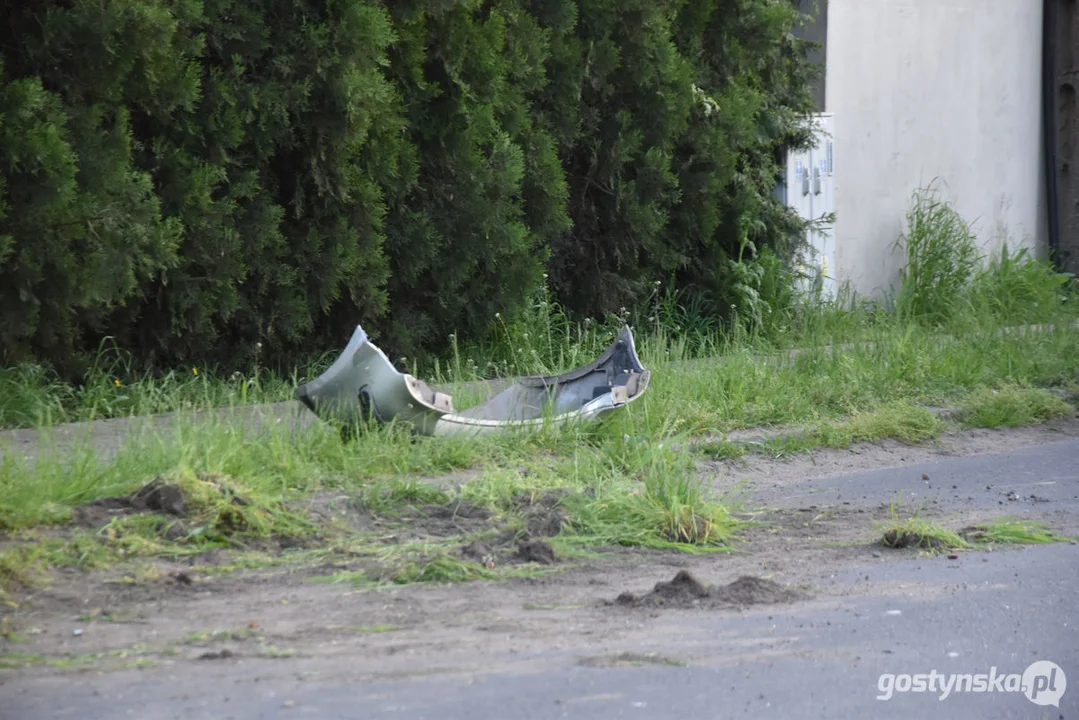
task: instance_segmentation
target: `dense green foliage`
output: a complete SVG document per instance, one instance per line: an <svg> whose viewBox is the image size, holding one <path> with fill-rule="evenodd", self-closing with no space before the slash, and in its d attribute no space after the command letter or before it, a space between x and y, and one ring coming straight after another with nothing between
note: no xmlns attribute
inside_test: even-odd
<svg viewBox="0 0 1079 720"><path fill-rule="evenodd" d="M759 247L786 251L796 223L771 195L782 147L805 139L798 117L811 108L806 47L790 33L801 17L792 0L326 0L44 0L7 7L0 33L0 363L37 359L73 369L107 336L151 363L297 359L296 353L338 347L356 321L369 326L387 349L411 356L446 347L448 335L482 339L502 316L521 313L546 281L563 308L577 317L597 316L645 301L656 279L696 290L704 311L719 315L763 279L750 267Z"/></svg>

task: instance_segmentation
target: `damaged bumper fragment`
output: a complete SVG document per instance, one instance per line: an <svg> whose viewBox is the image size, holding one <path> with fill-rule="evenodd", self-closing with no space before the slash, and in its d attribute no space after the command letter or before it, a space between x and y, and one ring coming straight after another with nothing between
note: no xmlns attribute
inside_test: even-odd
<svg viewBox="0 0 1079 720"><path fill-rule="evenodd" d="M624 326L609 348L590 364L559 375L524 377L479 405L460 411L454 408L452 395L431 389L424 381L397 370L383 352L371 342L362 327L357 326L349 344L330 368L320 376L296 389L296 398L321 419L351 427L372 417L377 423L408 422L418 434L437 436L465 433L480 434L512 428L596 420L639 398L649 386L650 373L642 365L636 353L632 331Z"/></svg>

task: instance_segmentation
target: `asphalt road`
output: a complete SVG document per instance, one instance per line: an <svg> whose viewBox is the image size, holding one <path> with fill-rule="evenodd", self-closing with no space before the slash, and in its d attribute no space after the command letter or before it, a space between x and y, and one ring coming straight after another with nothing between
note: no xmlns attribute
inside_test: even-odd
<svg viewBox="0 0 1079 720"><path fill-rule="evenodd" d="M0 716L5 720L155 718L281 718L437 720L574 718L578 720L771 717L792 719L855 718L1042 719L1075 718L1079 712L1079 608L1075 597L1079 578L1076 546L1059 545L996 553L988 562L952 563L916 560L854 568L835 578L837 583L862 584L896 583L939 584L942 592L861 597L848 602L739 614L702 613L683 617L703 640L694 650L715 659L699 665L610 668L581 667L572 656L552 650L541 657L505 657L503 671L480 676L440 675L373 684L325 683L297 672L266 680L264 666L223 668L207 665L180 677L132 672L35 681L21 688L0 687ZM1006 681L991 692L965 692L965 686L943 698L939 680L936 692L897 692L882 700L881 674L1022 674L1036 661L1052 661L1061 669L1039 693L1042 701L1057 700L1060 706L1036 704ZM751 648L763 638L776 639L767 652Z"/></svg>
<svg viewBox="0 0 1079 720"><path fill-rule="evenodd" d="M754 503L764 506L788 507L819 506L870 506L896 503L903 515L929 507L947 511L986 510L1017 516L1066 515L1071 520L1079 520L1079 439L1065 438L1024 448L981 455L927 459L869 471L808 478L794 484L755 482L747 487Z"/></svg>
<svg viewBox="0 0 1079 720"><path fill-rule="evenodd" d="M831 578L834 588L846 591L803 603L740 612L683 612L671 617L696 638L688 666L585 667L578 653L552 648L490 659L495 670L481 674L454 673L451 668L399 680L364 683L349 679L347 666L330 673L307 673L302 661L277 660L224 667L206 663L172 676L167 669L44 677L0 685L0 720L156 718L309 718L433 720L576 718L581 720L703 718L903 718L1071 720L1079 715L1079 547L1065 543L984 553L966 553L958 560L910 557L844 568ZM1036 497L1029 504L1073 516L1079 507L1079 441L1069 440L990 457L949 458L927 464L833 477L806 483L806 492L835 501L872 502L911 482L912 471L925 469L943 490L937 500L958 509L977 496L982 503L1019 503L997 497L1009 483ZM953 674L974 676L951 690L943 693ZM677 659L681 649L672 643L668 653Z"/></svg>

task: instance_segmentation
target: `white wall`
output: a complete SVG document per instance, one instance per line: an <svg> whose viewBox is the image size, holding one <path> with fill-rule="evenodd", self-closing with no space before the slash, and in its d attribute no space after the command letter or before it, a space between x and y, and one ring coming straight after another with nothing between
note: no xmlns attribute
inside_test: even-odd
<svg viewBox="0 0 1079 720"><path fill-rule="evenodd" d="M848 280L860 294L879 294L896 281L904 259L892 248L904 227L912 192L940 177L942 193L975 228L986 251L999 248L999 230L1006 227L1012 247L1020 243L1045 251L1045 196L1042 160L1041 88L1042 2L1038 0L829 0L826 93L826 112L834 114L836 206L835 239L839 281Z"/></svg>

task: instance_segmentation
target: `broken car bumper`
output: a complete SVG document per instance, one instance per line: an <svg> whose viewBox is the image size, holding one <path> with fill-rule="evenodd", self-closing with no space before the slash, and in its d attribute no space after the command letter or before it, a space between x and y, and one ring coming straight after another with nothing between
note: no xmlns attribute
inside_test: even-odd
<svg viewBox="0 0 1079 720"><path fill-rule="evenodd" d="M345 350L329 369L319 377L297 388L296 397L321 419L350 427L371 417L379 423L408 422L420 434L437 436L464 433L480 434L512 428L597 420L639 398L648 387L650 375L638 359L630 327L624 327L607 350L592 363L560 375L521 377L503 391L476 406L459 412L454 408L452 396L431 388L424 382L406 373L399 372L380 349L371 343L363 328L358 326Z"/></svg>

